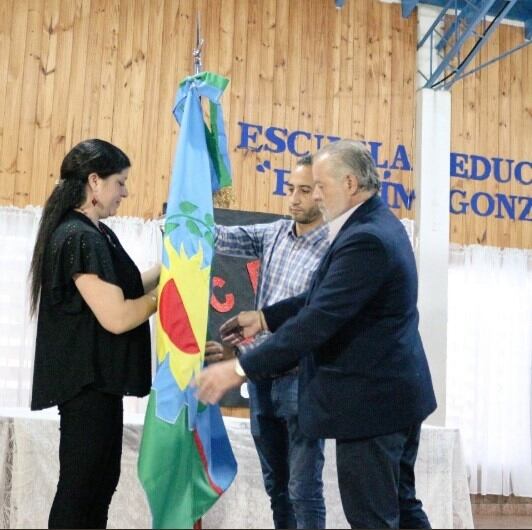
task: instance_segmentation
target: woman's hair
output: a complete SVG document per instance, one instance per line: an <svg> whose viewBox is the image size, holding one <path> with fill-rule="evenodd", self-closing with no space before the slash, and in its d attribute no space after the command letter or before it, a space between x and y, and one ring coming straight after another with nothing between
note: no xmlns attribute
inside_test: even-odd
<svg viewBox="0 0 532 530"><path fill-rule="evenodd" d="M80 142L72 148L63 160L60 170L60 179L44 205L36 240L30 268L31 288L30 300L31 314L36 314L42 283L42 274L45 250L53 233L66 213L83 205L86 199L86 186L89 174L94 173L103 179L122 171L130 166L130 160L122 150L110 143L99 139L91 139Z"/></svg>

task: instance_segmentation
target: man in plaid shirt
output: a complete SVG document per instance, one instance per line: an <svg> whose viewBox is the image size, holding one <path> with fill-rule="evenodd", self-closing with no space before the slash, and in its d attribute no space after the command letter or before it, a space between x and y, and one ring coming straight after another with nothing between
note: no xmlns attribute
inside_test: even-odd
<svg viewBox="0 0 532 530"><path fill-rule="evenodd" d="M325 507L323 495L322 471L324 461L322 440L309 439L299 430L297 414L298 386L297 367L272 379L247 383L250 399L251 430L260 460L266 491L270 497L275 528L325 528ZM215 231L215 249L219 254L261 259L260 280L256 303L258 309L304 292L308 289L313 274L329 245L327 238L328 232L316 203L313 199L312 157L308 156L298 160L295 170L290 174L287 185L289 210L293 220L280 220L273 223L230 227L217 225ZM240 355L268 338L269 333L263 333L251 344L239 347ZM207 352L218 359L222 348L218 343L209 342Z"/></svg>

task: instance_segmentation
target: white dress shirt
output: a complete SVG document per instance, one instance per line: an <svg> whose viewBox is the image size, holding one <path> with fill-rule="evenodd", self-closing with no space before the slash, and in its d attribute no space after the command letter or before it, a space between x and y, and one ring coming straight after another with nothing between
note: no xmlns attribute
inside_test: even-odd
<svg viewBox="0 0 532 530"><path fill-rule="evenodd" d="M354 211L362 205L366 201L363 201L332 220L328 224L329 229L328 238L329 243L332 243L345 223Z"/></svg>

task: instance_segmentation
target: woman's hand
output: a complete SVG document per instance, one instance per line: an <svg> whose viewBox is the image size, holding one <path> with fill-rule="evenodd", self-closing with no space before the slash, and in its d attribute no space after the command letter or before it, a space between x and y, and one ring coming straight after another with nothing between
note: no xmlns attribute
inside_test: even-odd
<svg viewBox="0 0 532 530"><path fill-rule="evenodd" d="M153 290L158 286L161 269L161 263L157 263L157 264L153 266L149 269L145 271L141 274L144 291L146 293Z"/></svg>
<svg viewBox="0 0 532 530"><path fill-rule="evenodd" d="M82 297L89 307L102 327L113 334L120 334L131 330L147 320L157 310L157 289L135 299L125 299L121 288L113 284L104 281L95 274L83 273L74 275L73 280Z"/></svg>
<svg viewBox="0 0 532 530"><path fill-rule="evenodd" d="M147 293L151 298L152 302L153 300L154 307L153 312L156 312L158 307L158 288L156 288Z"/></svg>

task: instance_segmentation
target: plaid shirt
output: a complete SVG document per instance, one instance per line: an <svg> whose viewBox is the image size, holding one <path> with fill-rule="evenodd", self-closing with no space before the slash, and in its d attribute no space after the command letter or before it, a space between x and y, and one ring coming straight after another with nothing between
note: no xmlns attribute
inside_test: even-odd
<svg viewBox="0 0 532 530"><path fill-rule="evenodd" d="M326 225L322 225L300 236L296 236L292 220L280 220L272 223L242 226L227 226L215 225L215 248L217 253L246 258L257 258L261 260L259 286L255 307L258 309L304 292L309 287L312 276L329 245Z"/></svg>
<svg viewBox="0 0 532 530"><path fill-rule="evenodd" d="M299 294L308 289L313 274L329 246L327 225L322 225L300 236L295 235L295 223L290 220L280 220L272 223L240 226L227 226L215 225L215 248L218 253L232 256L261 259L261 265L258 291L255 305L257 309ZM266 339L268 332L257 337L252 345L257 345ZM243 353L249 348L240 346Z"/></svg>

